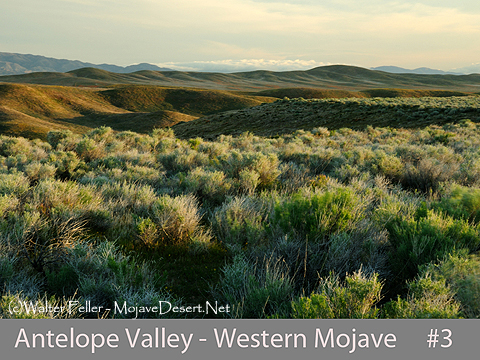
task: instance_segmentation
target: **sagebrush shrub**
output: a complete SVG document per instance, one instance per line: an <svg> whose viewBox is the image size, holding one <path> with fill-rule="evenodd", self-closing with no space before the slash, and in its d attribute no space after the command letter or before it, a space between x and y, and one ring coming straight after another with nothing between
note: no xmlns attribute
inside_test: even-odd
<svg viewBox="0 0 480 360"><path fill-rule="evenodd" d="M367 276L360 270L347 276L342 284L338 276L333 275L321 280L321 283L317 291L308 297L302 297L292 302L292 318L301 319L329 318L330 319L373 319L378 317L379 309L375 306L381 299L381 294L382 284L376 273Z"/></svg>
<svg viewBox="0 0 480 360"><path fill-rule="evenodd" d="M457 219L464 219L476 223L480 222L480 189L476 188L459 186L460 185L455 185L450 189L449 193L444 196L438 201L432 202L431 207L437 210L442 211L451 216Z"/></svg>
<svg viewBox="0 0 480 360"><path fill-rule="evenodd" d="M257 246L265 245L267 238L266 228L269 209L265 199L249 196L241 196L232 198L216 209L211 218L212 229L218 240L227 246L231 251L236 252L246 248L253 248Z"/></svg>
<svg viewBox="0 0 480 360"><path fill-rule="evenodd" d="M147 214L159 229L159 242L167 244L187 245L195 235L197 238L202 234L203 240L208 242L210 238L209 232L202 232L201 220L202 216L199 211L197 199L191 195L181 195L176 197L172 197L168 195L163 195L153 203Z"/></svg>
<svg viewBox="0 0 480 360"><path fill-rule="evenodd" d="M455 298L459 304L461 310L465 317L470 318L480 318L480 259L479 254L467 256L461 253L456 253L449 255L437 265L429 264L423 271L431 274L432 278L438 281L445 281L455 295Z"/></svg>
<svg viewBox="0 0 480 360"><path fill-rule="evenodd" d="M335 190L322 193L313 192L309 194L298 192L289 197L278 202L275 207L274 222L283 229L285 233L309 239L310 241L317 242L325 241L325 237L339 231L346 231L351 230L355 223L364 217L364 205L360 197L351 190L347 188L339 188Z"/></svg>
<svg viewBox="0 0 480 360"><path fill-rule="evenodd" d="M230 316L238 318L264 318L278 314L283 314L288 313L290 303L293 291L293 284L288 274L288 270L282 262L276 261L272 261L267 258L255 263L248 260L244 255L236 255L232 263L225 266L222 270L222 276L214 293L233 306Z"/></svg>
<svg viewBox="0 0 480 360"><path fill-rule="evenodd" d="M464 249L468 249L472 251L477 249L480 243L480 239L478 228L470 225L464 220L456 220L450 217L439 214L434 211L420 208L418 211L416 218L409 219L395 218L386 224L392 249L390 256L390 263L395 274L402 280L414 278L418 270L418 266L443 258L454 250Z"/></svg>
<svg viewBox="0 0 480 360"><path fill-rule="evenodd" d="M461 317L460 306L454 299L454 292L446 285L444 280L433 280L430 273L426 272L421 274L413 281L408 284L408 294L406 299L398 298L387 303L383 309L385 318L408 319L442 319L457 318Z"/></svg>

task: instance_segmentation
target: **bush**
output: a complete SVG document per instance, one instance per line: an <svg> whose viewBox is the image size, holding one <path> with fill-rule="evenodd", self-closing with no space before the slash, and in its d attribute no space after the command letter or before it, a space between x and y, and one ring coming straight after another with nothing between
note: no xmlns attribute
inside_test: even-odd
<svg viewBox="0 0 480 360"><path fill-rule="evenodd" d="M343 285L337 276L331 275L327 278L322 280L317 293L312 293L310 297L302 297L292 302L292 318L299 319L313 319L317 318L340 319L372 319L377 318L379 311L376 307L381 298L382 283L378 279L378 275L374 273L368 277L360 270L346 277Z"/></svg>
<svg viewBox="0 0 480 360"><path fill-rule="evenodd" d="M0 174L0 195L15 195L20 196L26 193L30 186L28 178L22 173L18 172L13 172L9 174Z"/></svg>
<svg viewBox="0 0 480 360"><path fill-rule="evenodd" d="M470 225L465 220L456 220L448 216L444 216L433 211L420 208L417 214L416 218L406 220L397 218L389 222L386 226L389 233L389 239L393 249L390 255L390 259L392 270L398 276L397 280L401 282L408 279L413 279L417 274L419 266L443 258L447 255L455 250L463 249L476 250L480 243L480 237L477 228Z"/></svg>
<svg viewBox="0 0 480 360"><path fill-rule="evenodd" d="M438 201L431 203L431 208L441 211L457 219L461 219L476 223L480 222L480 189L455 185L454 185L448 193Z"/></svg>
<svg viewBox="0 0 480 360"><path fill-rule="evenodd" d="M200 239L205 242L210 242L210 234L202 229L200 225L201 217L198 207L197 199L191 195L185 195L174 197L168 195L164 195L154 202L147 214L150 219L154 222L158 229L159 236L158 241L161 244L166 244L187 245L194 237L199 241Z"/></svg>
<svg viewBox="0 0 480 360"><path fill-rule="evenodd" d="M246 248L254 248L258 246L265 245L267 241L266 227L268 214L268 207L265 203L265 200L254 197L246 196L242 196L233 198L216 209L211 219L212 229L218 240L233 252L237 252Z"/></svg>
<svg viewBox="0 0 480 360"><path fill-rule="evenodd" d="M405 187L412 189L416 189L426 193L430 191L434 192L439 188L440 183L452 178L460 166L454 162L445 162L432 158L423 158L415 165L408 163L405 168L400 180Z"/></svg>
<svg viewBox="0 0 480 360"><path fill-rule="evenodd" d="M306 238L310 241L317 242L325 241L325 237L336 232L347 231L352 229L355 223L359 221L364 215L364 205L360 197L351 190L340 188L332 192L307 194L300 192L295 193L291 197L278 202L275 207L274 218L274 223L281 227L285 233L302 238Z"/></svg>
<svg viewBox="0 0 480 360"><path fill-rule="evenodd" d="M57 169L54 165L47 164L43 164L39 162L32 162L25 166L25 173L28 177L31 182L37 182L42 179L46 179L54 177Z"/></svg>
<svg viewBox="0 0 480 360"><path fill-rule="evenodd" d="M480 318L480 254L465 256L465 254L458 253L449 255L441 262L437 265L429 264L424 271L430 273L433 279L440 281L445 281L455 294L455 298L459 303L463 314L468 318Z"/></svg>
<svg viewBox="0 0 480 360"><path fill-rule="evenodd" d="M47 133L47 142L51 145L53 149L56 149L58 145L61 141L70 137L72 137L73 133L69 130L54 130Z"/></svg>
<svg viewBox="0 0 480 360"><path fill-rule="evenodd" d="M79 141L75 148L76 152L81 158L87 162L98 159L105 156L105 150L103 144L98 142L91 138L86 137Z"/></svg>
<svg viewBox="0 0 480 360"><path fill-rule="evenodd" d="M135 304L139 306L158 306L158 300L172 301L172 304L179 305L179 301L164 291L166 279L153 262L149 264L139 261L134 257L124 255L115 243L104 241L95 243L91 242L78 243L71 248L69 266L73 268L78 277L77 285L79 298L83 301L88 299L94 303L112 309L115 301L121 305L125 300L129 304ZM155 314L144 313L141 317L155 316ZM128 314L118 314L118 317L133 317ZM73 274L69 270L67 274Z"/></svg>
<svg viewBox="0 0 480 360"><path fill-rule="evenodd" d="M428 272L420 274L413 282L408 283L408 294L407 299L398 298L397 300L388 302L384 307L384 315L386 318L405 319L444 319L457 318L461 317L460 308L459 304L454 299L454 292L444 283L446 281L434 280Z"/></svg>
<svg viewBox="0 0 480 360"><path fill-rule="evenodd" d="M264 318L278 314L283 314L288 313L289 305L292 297L293 287L288 271L281 262L273 262L269 259L265 259L258 263L253 263L245 258L243 255L238 255L233 258L233 263L226 265L222 270L222 277L213 293L232 305L231 316L237 318Z"/></svg>
<svg viewBox="0 0 480 360"><path fill-rule="evenodd" d="M220 171L207 171L201 168L196 168L186 175L181 184L187 193L193 194L197 196L203 204L212 207L220 205L225 199L226 196L230 191L232 183L226 179L224 173Z"/></svg>
<svg viewBox="0 0 480 360"><path fill-rule="evenodd" d="M21 238L17 239L17 247L18 255L22 258L36 271L43 274L48 270L60 266L67 261L68 253L68 248L74 245L81 238L83 230L83 223L73 220L68 221L58 220L48 220L37 216L36 219L29 224L25 224Z"/></svg>

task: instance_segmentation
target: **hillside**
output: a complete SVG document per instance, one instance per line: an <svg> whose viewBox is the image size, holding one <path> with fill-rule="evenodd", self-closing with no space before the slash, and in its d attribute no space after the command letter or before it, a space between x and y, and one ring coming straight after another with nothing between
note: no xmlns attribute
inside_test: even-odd
<svg viewBox="0 0 480 360"><path fill-rule="evenodd" d="M0 84L0 130L3 134L45 138L48 131L55 129L68 129L78 133L83 133L93 128L106 125L117 131L129 130L146 133L151 131L155 128L172 126L179 122L187 122L204 115L259 105L263 102L273 102L275 98L237 94L224 91L193 89L167 88L152 86L121 86L105 89L101 89L15 84ZM100 75L102 70L97 70Z"/></svg>
<svg viewBox="0 0 480 360"><path fill-rule="evenodd" d="M423 90L401 89L374 89L359 91L337 90L330 90L311 88L295 87L297 88L286 88L266 90L256 92L256 95L261 95L283 99L284 97L293 98L316 99L339 98L358 98L381 97L411 97L415 98L424 97L439 97L462 96L467 96L472 94L458 91L442 90Z"/></svg>
<svg viewBox="0 0 480 360"><path fill-rule="evenodd" d="M371 70L358 67L341 65L332 65L320 67L305 71L287 71L283 72L263 71L258 71L231 73L216 73L144 70L126 74L120 74L93 68L86 68L63 73L38 73L8 76L0 76L0 82L9 82L31 84L82 86L93 86L102 87L119 84L153 85L241 91L257 91L270 89L298 87L356 91L368 89L387 88L436 90L440 89L467 92L479 92L480 74L465 75L407 74L397 74Z"/></svg>
<svg viewBox="0 0 480 360"><path fill-rule="evenodd" d="M405 97L391 98L356 98L303 100L305 99L280 100L269 104L263 104L259 106L202 117L187 124L178 124L173 127L176 136L183 138L200 137L212 140L220 135L239 135L245 132L250 132L259 136L273 136L289 134L299 130L310 130L320 127L331 129L347 128L358 129L364 129L369 126L378 127L410 128L421 127L433 124L443 124L468 119L475 121L480 121L480 96L464 96L460 97L433 97L409 98Z"/></svg>

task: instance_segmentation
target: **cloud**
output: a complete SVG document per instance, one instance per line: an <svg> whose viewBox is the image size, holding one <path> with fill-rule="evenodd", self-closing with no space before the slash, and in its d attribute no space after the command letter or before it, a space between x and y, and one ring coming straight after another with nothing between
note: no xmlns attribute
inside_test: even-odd
<svg viewBox="0 0 480 360"><path fill-rule="evenodd" d="M371 66L388 62L403 66L451 67L477 61L480 57L480 49L477 45L480 34L480 2L471 0L456 2L445 0L324 0L206 0L199 1L185 0L41 0L16 0L5 3L0 14L6 31L0 32L0 42L10 44L4 51L22 51L80 59L92 62L112 62L124 64L135 62L177 62L182 63L205 60L224 59L272 59L276 61L284 59L320 59L326 62L349 62ZM273 68L281 65L264 64Z"/></svg>
<svg viewBox="0 0 480 360"><path fill-rule="evenodd" d="M185 62L172 62L156 64L158 66L171 68L175 70L190 71L221 72L236 72L258 70L282 71L301 70L307 70L318 66L329 65L329 64L312 60L303 60L299 59L291 60L278 60L256 59L245 59L237 60L230 59L226 60L203 61Z"/></svg>
<svg viewBox="0 0 480 360"><path fill-rule="evenodd" d="M135 23L139 26L151 28L187 29L201 31L205 33L211 32L251 34L255 32L284 34L288 32L318 34L360 33L361 32L390 34L419 34L437 32L469 33L479 30L479 13L458 9L453 5L436 6L418 2L406 2L373 0L369 2L340 1L338 6L335 2L317 3L310 1L270 1L236 0L204 0L200 3L189 0L177 0L173 2L166 2L154 0L137 0L141 5L126 12L127 4L124 0L106 17L129 23Z"/></svg>

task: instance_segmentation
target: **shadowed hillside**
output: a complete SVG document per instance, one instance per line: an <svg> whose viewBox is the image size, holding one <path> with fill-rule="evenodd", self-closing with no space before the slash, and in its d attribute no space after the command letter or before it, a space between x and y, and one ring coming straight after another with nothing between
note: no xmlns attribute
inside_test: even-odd
<svg viewBox="0 0 480 360"><path fill-rule="evenodd" d="M220 135L239 135L244 132L249 132L261 136L273 136L293 133L298 130L310 130L320 127L331 129L347 128L358 129L363 129L368 126L379 127L413 128L459 121L463 119L469 119L473 121L480 121L480 96L463 96L461 97L429 97L415 98L411 97L383 98L353 98L304 100L306 99L279 100L274 103L261 105L256 107L234 111L230 111L200 118L187 124L178 124L173 127L176 135L182 138L201 137L212 139Z"/></svg>
<svg viewBox="0 0 480 360"><path fill-rule="evenodd" d="M173 110L197 116L211 114L218 112L254 106L258 105L264 102L273 102L273 98L233 94L229 92L208 90L171 88L167 88L148 86L126 86L110 90L102 91L102 96L115 106L131 111L143 111L148 112L162 110Z"/></svg>
<svg viewBox="0 0 480 360"><path fill-rule="evenodd" d="M278 98L282 98L286 97L291 98L318 99L335 98L358 98L381 97L411 97L415 98L428 96L433 97L466 96L471 95L471 93L457 91L443 90L423 90L401 89L372 89L360 91L336 90L331 90L297 87L299 88L289 88L275 89L260 91L255 94L260 95Z"/></svg>

